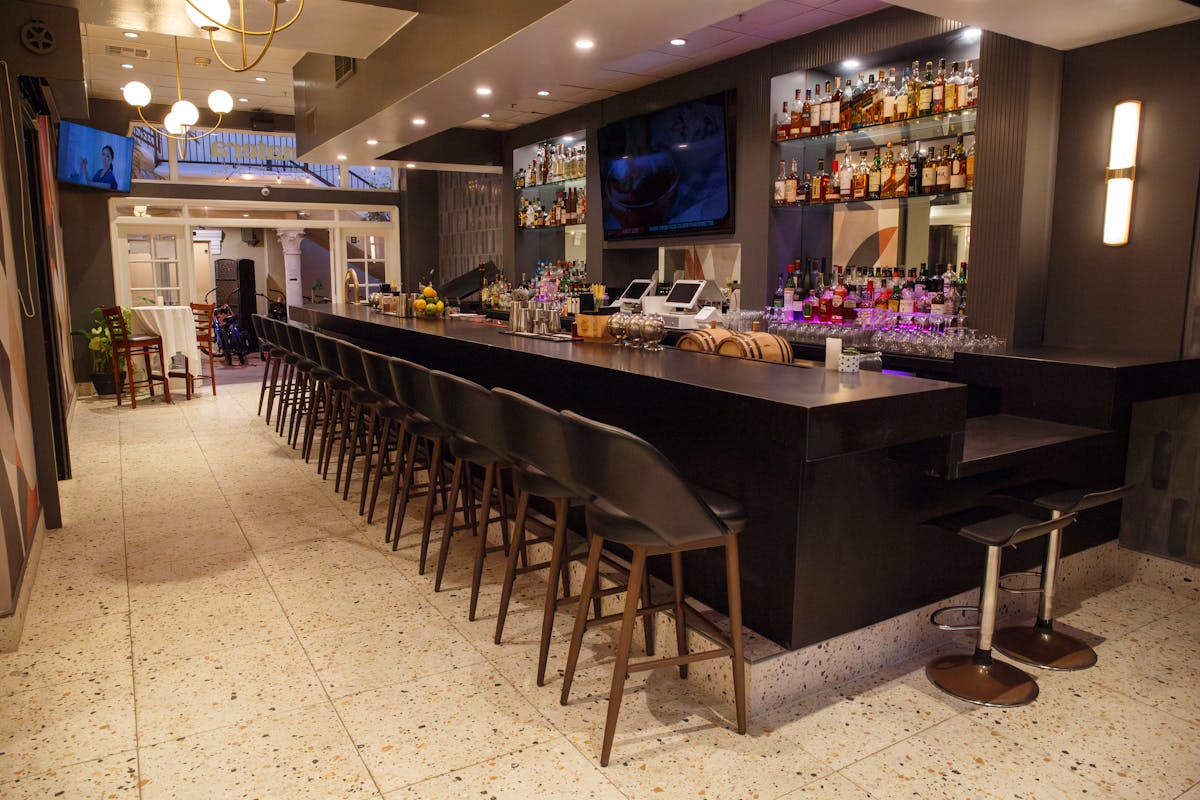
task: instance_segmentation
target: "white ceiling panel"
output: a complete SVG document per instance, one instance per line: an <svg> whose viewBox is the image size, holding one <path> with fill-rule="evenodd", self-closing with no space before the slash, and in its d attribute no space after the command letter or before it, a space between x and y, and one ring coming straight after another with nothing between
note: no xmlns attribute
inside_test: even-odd
<svg viewBox="0 0 1200 800"><path fill-rule="evenodd" d="M737 39L739 34L735 32L711 26L687 33L680 33L681 38L686 39L686 44L681 46L670 45L668 40L659 46L652 49L657 52L688 57L693 57L712 47L718 46Z"/></svg>
<svg viewBox="0 0 1200 800"><path fill-rule="evenodd" d="M770 29L771 26L805 11L809 6L787 0L768 0L770 1L720 21L713 23L713 27L742 34L751 34Z"/></svg>
<svg viewBox="0 0 1200 800"><path fill-rule="evenodd" d="M619 60L606 63L602 69L625 73L643 75L654 75L655 71L664 67L673 67L690 60L681 55L674 55L652 50L633 55Z"/></svg>
<svg viewBox="0 0 1200 800"><path fill-rule="evenodd" d="M811 9L773 25L768 29L762 29L756 33L760 36L769 35L772 40L781 40L791 38L843 21L848 18L823 9Z"/></svg>

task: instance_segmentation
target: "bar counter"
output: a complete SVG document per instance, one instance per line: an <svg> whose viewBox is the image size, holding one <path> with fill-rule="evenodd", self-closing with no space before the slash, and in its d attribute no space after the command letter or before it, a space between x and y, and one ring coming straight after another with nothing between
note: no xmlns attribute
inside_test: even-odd
<svg viewBox="0 0 1200 800"><path fill-rule="evenodd" d="M968 426L968 386L956 383L880 373L843 374L818 368L765 363L676 350L646 352L589 342L555 342L507 335L496 325L465 321L400 318L361 306L324 304L291 308L291 319L383 353L399 356L491 386L506 386L556 408L571 410L630 430L657 445L690 481L734 496L746 506L751 522L741 539L745 625L786 648L796 649L867 626L977 585L982 566L982 549L921 524L924 520L985 501L991 490L1020 481L1051 476L1097 486L1120 483L1124 473L1125 433L1112 428L1079 429L1066 435L1037 430L1039 444L1024 459L1019 448L983 471L935 469L912 453L962 453L969 428L994 429L996 425ZM719 554L696 553L684 558L688 592L724 612L723 564ZM1118 516L1100 510L1072 528L1063 551L1076 552L1115 537ZM1027 569L1041 562L1039 545L1029 543L1005 554L1004 570ZM968 454L987 447L977 441L966 444Z"/></svg>

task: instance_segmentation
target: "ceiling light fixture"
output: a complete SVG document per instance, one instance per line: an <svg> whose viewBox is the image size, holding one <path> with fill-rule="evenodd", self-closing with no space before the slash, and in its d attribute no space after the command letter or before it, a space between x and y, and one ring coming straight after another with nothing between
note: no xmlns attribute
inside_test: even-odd
<svg viewBox="0 0 1200 800"><path fill-rule="evenodd" d="M257 76L254 80L259 83L263 83L267 82L267 78L261 76Z"/></svg>
<svg viewBox="0 0 1200 800"><path fill-rule="evenodd" d="M567 135L569 136L563 136L561 140L565 143L573 143L576 139L572 136Z"/></svg>
<svg viewBox="0 0 1200 800"><path fill-rule="evenodd" d="M962 30L962 37L964 41L971 42L976 42L981 38L982 30L976 27L970 27Z"/></svg>
<svg viewBox="0 0 1200 800"><path fill-rule="evenodd" d="M412 169L416 168L416 164L414 163L406 163L406 168L411 169Z"/></svg>
<svg viewBox="0 0 1200 800"><path fill-rule="evenodd" d="M577 49L582 50L591 50L594 46L594 41L585 38L583 39L576 40L574 44Z"/></svg>
<svg viewBox="0 0 1200 800"><path fill-rule="evenodd" d="M486 86L482 86L475 89L475 93L480 96L490 96L492 93L492 89Z"/></svg>
<svg viewBox="0 0 1200 800"><path fill-rule="evenodd" d="M418 126L424 126L426 123L426 119L422 117L414 117L412 120L412 124Z"/></svg>
<svg viewBox="0 0 1200 800"><path fill-rule="evenodd" d="M275 36L295 23L304 9L304 0L298 0L296 13L286 22L279 25L279 7L285 0L265 0L272 10L270 28L263 30L250 30L246 26L245 0L239 0L240 25L229 24L232 14L229 0L183 0L185 12L192 23L207 33L213 54L227 70L239 73L249 71L260 63L273 43ZM219 28L240 37L241 51L240 67L226 61L217 50L214 35ZM247 48L247 37L266 37L261 50L252 61L248 61Z"/></svg>
<svg viewBox="0 0 1200 800"><path fill-rule="evenodd" d="M345 154L337 154L336 158L340 161L345 161L349 157Z"/></svg>
<svg viewBox="0 0 1200 800"><path fill-rule="evenodd" d="M536 94L540 97L545 97L550 96L551 92L547 90L539 90Z"/></svg>
<svg viewBox="0 0 1200 800"><path fill-rule="evenodd" d="M846 69L856 69L861 66L861 62L855 59L848 59L844 61L842 66Z"/></svg>
<svg viewBox="0 0 1200 800"><path fill-rule="evenodd" d="M130 39L135 39L139 38L139 34L131 31L127 31L123 33L123 37Z"/></svg>
<svg viewBox="0 0 1200 800"><path fill-rule="evenodd" d="M121 68L129 70L131 70L135 67L131 64L127 63L121 63Z"/></svg>
<svg viewBox="0 0 1200 800"><path fill-rule="evenodd" d="M176 141L179 153L182 158L186 142L200 139L209 136L219 128L224 114L232 110L234 100L226 90L216 89L208 95L207 102L209 109L218 116L209 130L197 134L191 130L199 119L199 111L196 105L182 97L178 41L175 36L175 71L177 91L177 99L164 119L161 127L145 119L143 109L151 102L152 92L147 85L139 81L131 81L121 89L126 102L137 109L142 122L157 132Z"/></svg>
<svg viewBox="0 0 1200 800"><path fill-rule="evenodd" d="M248 102L248 98L242 97L238 97L238 102L244 103Z"/></svg>
<svg viewBox="0 0 1200 800"><path fill-rule="evenodd" d="M255 176L251 173L244 173L240 176L246 180L252 180ZM243 216L247 216L249 215L245 215Z"/></svg>
<svg viewBox="0 0 1200 800"><path fill-rule="evenodd" d="M379 140L371 138L373 139L368 139L366 140L366 144L370 146L375 146L379 144Z"/></svg>
<svg viewBox="0 0 1200 800"><path fill-rule="evenodd" d="M490 113L483 113L482 115L481 113L481 118L488 119L492 118Z"/></svg>
<svg viewBox="0 0 1200 800"><path fill-rule="evenodd" d="M683 38L678 37L670 40L670 44L674 46L683 46L687 44L687 40Z"/></svg>

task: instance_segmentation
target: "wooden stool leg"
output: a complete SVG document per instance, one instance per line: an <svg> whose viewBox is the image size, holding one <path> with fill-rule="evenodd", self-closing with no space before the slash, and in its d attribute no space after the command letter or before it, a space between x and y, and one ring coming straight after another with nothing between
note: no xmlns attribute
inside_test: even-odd
<svg viewBox="0 0 1200 800"><path fill-rule="evenodd" d="M126 348L125 356L127 371L127 375L130 397L131 409L136 409L136 393L134 379L132 353Z"/></svg>
<svg viewBox="0 0 1200 800"><path fill-rule="evenodd" d="M143 348L142 353L146 371L148 389L150 397L155 397L154 384L151 365L149 348Z"/></svg>
<svg viewBox="0 0 1200 800"><path fill-rule="evenodd" d="M569 701L569 695L587 622L588 606L596 587L600 562L603 549L603 538L593 535L590 542L587 563L565 668L563 685L560 695L560 704L567 705Z"/></svg>
<svg viewBox="0 0 1200 800"><path fill-rule="evenodd" d="M209 377L212 388L212 395L216 397L216 388L217 384L215 374L215 367L212 352L213 348L210 341L208 351L209 369L210 367ZM260 412L261 410L261 396L260 398Z"/></svg>
<svg viewBox="0 0 1200 800"><path fill-rule="evenodd" d="M682 556L682 552L672 552L670 556L671 562L677 647L677 655L683 656L688 654L685 606L684 602ZM688 664L684 663L679 665L679 671L680 677L686 679L688 675Z"/></svg>
<svg viewBox="0 0 1200 800"><path fill-rule="evenodd" d="M392 421L391 417L384 417L379 442L378 458L375 467L375 478L372 488L367 515L368 524L372 523L386 462L387 448L391 435ZM366 474L363 488L364 498L366 495ZM400 471L398 462L394 468L394 472ZM399 441L397 452L399 454Z"/></svg>
<svg viewBox="0 0 1200 800"><path fill-rule="evenodd" d="M404 465L402 479L398 468L396 475L403 482L398 486L393 486L393 493L392 502L389 508L389 524L394 526L391 540L394 550L398 549L399 538L402 530L412 485L418 443L418 437L410 434ZM397 499L397 488L399 496Z"/></svg>
<svg viewBox="0 0 1200 800"><path fill-rule="evenodd" d="M469 486L462 486L464 478L465 464L464 459L456 459L452 476L449 505L446 511L443 534L441 542L434 586L435 592L440 591L442 582L455 520L458 498L461 493L464 499L464 520L469 519L468 510L471 503L469 489L470 474L465 475Z"/></svg>
<svg viewBox="0 0 1200 800"><path fill-rule="evenodd" d="M275 357L270 365L271 369L267 400L265 420L267 424L270 424L273 405L278 391L278 386L279 374L282 362L282 357Z"/></svg>
<svg viewBox="0 0 1200 800"><path fill-rule="evenodd" d="M111 363L118 406L121 406L122 388L122 382L120 378L120 351L114 346L111 361Z"/></svg>
<svg viewBox="0 0 1200 800"><path fill-rule="evenodd" d="M359 417L361 410L360 404L351 400L345 403L345 413L343 419L343 427L339 446L338 463L335 475L335 492L341 491L341 482L347 454L347 447L351 447L351 465L353 458L353 450L357 445L356 441Z"/></svg>
<svg viewBox="0 0 1200 800"><path fill-rule="evenodd" d="M492 463L485 466L484 482L482 489L481 512L476 523L476 529L478 540L472 578L468 618L470 622L475 620L484 562L487 550L487 536L491 506L492 494L498 471L498 464Z"/></svg>
<svg viewBox="0 0 1200 800"><path fill-rule="evenodd" d="M654 614L648 614L641 617L644 637L646 655L651 656L655 655L655 623ZM644 608L652 604L652 596L649 571L643 571L641 578L641 596Z"/></svg>
<svg viewBox="0 0 1200 800"><path fill-rule="evenodd" d="M158 356L162 377L164 395L167 403L173 403L170 390L169 381L165 364L165 355L162 346L158 346ZM150 385L153 386L153 380Z"/></svg>
<svg viewBox="0 0 1200 800"><path fill-rule="evenodd" d="M745 680L745 665L743 652L742 613L740 574L740 564L736 534L731 534L727 537L725 547L726 563L728 615L730 626L730 638L733 652L731 656L738 732L745 735L747 729L747 714Z"/></svg>
<svg viewBox="0 0 1200 800"><path fill-rule="evenodd" d="M506 568L499 605L494 640L495 645L501 644L503 631L516 574L518 549L524 544L527 512L529 500L529 494L522 489L518 494L514 532L514 540L506 559Z"/></svg>
<svg viewBox="0 0 1200 800"><path fill-rule="evenodd" d="M258 415L262 415L264 401L266 397L268 382L268 376L270 375L274 362L274 358L269 358L264 367L263 377L260 389L260 397L258 407ZM212 358L211 354L212 346L210 343L210 371L212 368Z"/></svg>
<svg viewBox="0 0 1200 800"><path fill-rule="evenodd" d="M555 525L552 542L552 552L547 577L542 626L539 643L539 656L537 678L537 686L544 686L548 660L548 655L553 628L555 614L558 606L557 589L564 558L568 504L565 498L556 498L554 502L555 518ZM588 608L584 603L583 608Z"/></svg>
<svg viewBox="0 0 1200 800"><path fill-rule="evenodd" d="M646 550L642 547L634 546L625 605L618 641L610 691L600 762L601 766L608 766L617 721L623 696L623 690L628 671L628 665L634 627L638 616L640 590L642 586L645 573Z"/></svg>
<svg viewBox="0 0 1200 800"><path fill-rule="evenodd" d="M437 484L442 468L442 442L439 438L433 440L433 450L428 467L428 486L425 505L419 563L419 574L424 574L425 570L434 510L434 503L436 499ZM453 505L443 504L443 512L453 515ZM393 542L394 547L398 540L398 536Z"/></svg>

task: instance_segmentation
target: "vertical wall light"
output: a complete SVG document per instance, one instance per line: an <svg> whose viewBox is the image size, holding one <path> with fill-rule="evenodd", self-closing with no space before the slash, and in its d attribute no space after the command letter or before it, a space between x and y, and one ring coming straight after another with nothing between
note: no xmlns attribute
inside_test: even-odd
<svg viewBox="0 0 1200 800"><path fill-rule="evenodd" d="M1112 247L1128 244L1138 139L1139 135L1141 102L1133 100L1117 104L1114 110L1108 167L1105 174L1106 184L1106 196L1103 235L1103 243Z"/></svg>

